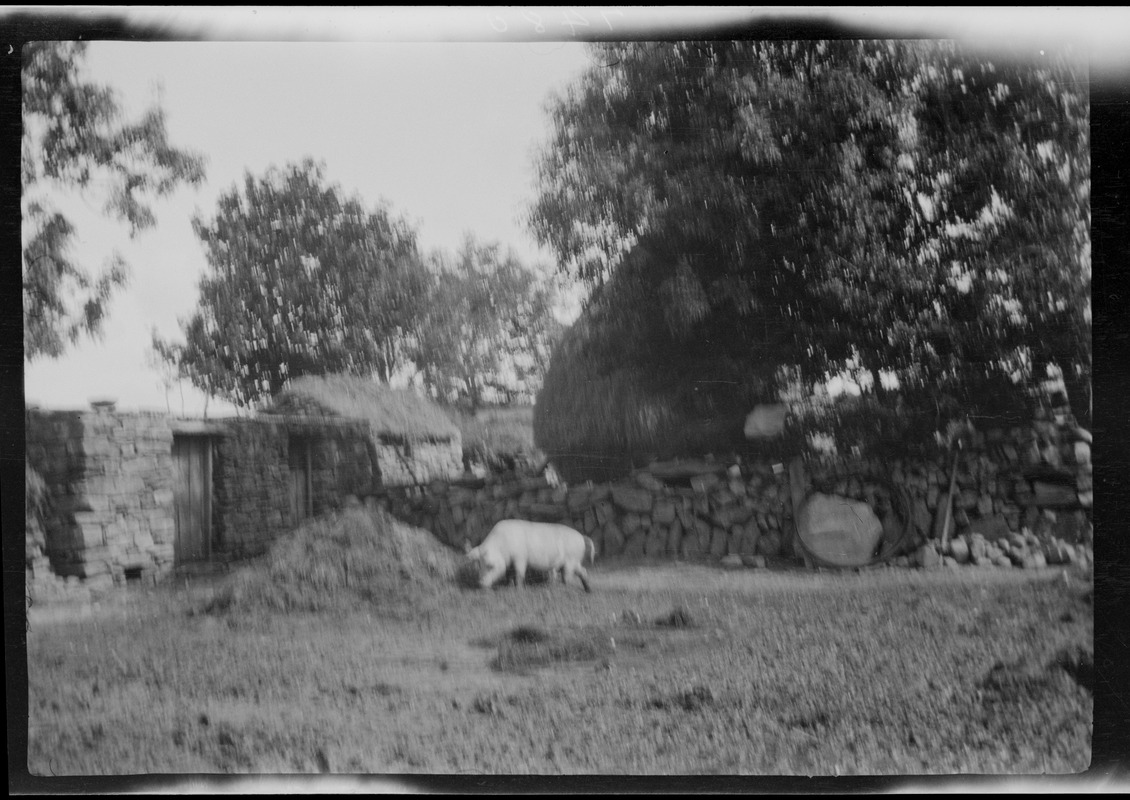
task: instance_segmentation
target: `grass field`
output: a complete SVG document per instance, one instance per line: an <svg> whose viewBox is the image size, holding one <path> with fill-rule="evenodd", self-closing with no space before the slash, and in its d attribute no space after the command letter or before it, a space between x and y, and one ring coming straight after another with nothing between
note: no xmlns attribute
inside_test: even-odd
<svg viewBox="0 0 1130 800"><path fill-rule="evenodd" d="M764 570L732 572L692 565L618 566L599 562L592 570L594 593L555 583L485 592L447 588L405 618L389 619L364 604L332 613L186 613L203 606L212 586L175 584L132 593L79 619L33 618L29 635L29 767L33 774L242 773L746 774L821 775L841 774L1072 773L1089 766L1092 699L1088 687L1094 621L1084 576L1053 570L876 571L846 574Z"/></svg>

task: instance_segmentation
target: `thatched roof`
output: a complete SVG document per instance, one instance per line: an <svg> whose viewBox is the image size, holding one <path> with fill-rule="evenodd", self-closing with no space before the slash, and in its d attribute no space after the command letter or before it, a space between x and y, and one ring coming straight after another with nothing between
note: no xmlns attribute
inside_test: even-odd
<svg viewBox="0 0 1130 800"><path fill-rule="evenodd" d="M325 414L367 421L375 434L405 440L445 440L460 437L459 429L437 404L411 390L392 388L369 379L348 375L304 376L296 379L274 397L266 413L309 414Z"/></svg>
<svg viewBox="0 0 1130 800"><path fill-rule="evenodd" d="M742 430L745 416L755 403L769 400L762 369L736 356L729 342L692 332L685 339L672 335L666 322L654 270L659 259L639 247L596 294L555 351L535 407L534 422L535 441L567 481L610 477L648 459L702 454L746 447Z"/></svg>

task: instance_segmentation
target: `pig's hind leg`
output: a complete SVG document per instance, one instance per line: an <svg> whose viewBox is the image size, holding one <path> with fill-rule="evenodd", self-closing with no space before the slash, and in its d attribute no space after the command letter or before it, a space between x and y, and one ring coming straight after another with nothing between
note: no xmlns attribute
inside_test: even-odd
<svg viewBox="0 0 1130 800"><path fill-rule="evenodd" d="M568 570L577 576L583 587L586 592L592 592L588 574L584 567L578 564L576 565L571 565ZM563 582L564 580L565 569L563 569Z"/></svg>

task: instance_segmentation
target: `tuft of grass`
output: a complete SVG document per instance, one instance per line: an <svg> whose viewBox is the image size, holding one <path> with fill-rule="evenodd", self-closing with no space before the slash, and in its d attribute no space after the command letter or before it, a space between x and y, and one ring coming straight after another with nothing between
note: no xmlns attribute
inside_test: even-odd
<svg viewBox="0 0 1130 800"><path fill-rule="evenodd" d="M665 710L676 708L691 712L698 711L713 705L715 701L714 695L709 687L702 685L697 685L688 690L676 693L669 697L661 697L652 699L649 704L652 708Z"/></svg>
<svg viewBox="0 0 1130 800"><path fill-rule="evenodd" d="M508 635L510 641L527 644L533 644L547 641L550 637L548 633L542 629L535 626L526 625L522 625L513 629Z"/></svg>
<svg viewBox="0 0 1130 800"><path fill-rule="evenodd" d="M689 612L683 606L678 606L668 614L657 619L655 624L660 627L666 627L679 629L696 627L697 624Z"/></svg>
<svg viewBox="0 0 1130 800"><path fill-rule="evenodd" d="M1077 645L1060 648L1049 668L1058 667L1070 675L1075 682L1093 694L1094 688L1094 659L1093 652L1089 647Z"/></svg>
<svg viewBox="0 0 1130 800"><path fill-rule="evenodd" d="M1052 691L1056 674L1052 670L1034 668L1021 661L1010 663L1003 663L998 661L989 671L980 683L981 688L997 698L1006 702L1030 704L1039 703L1045 695Z"/></svg>
<svg viewBox="0 0 1130 800"><path fill-rule="evenodd" d="M310 520L288 536L276 542L267 555L232 574L202 610L213 615L245 609L291 612L318 612L368 604L392 612L409 610L422 599L456 582L457 555L425 531L405 525L382 510L356 508Z"/></svg>

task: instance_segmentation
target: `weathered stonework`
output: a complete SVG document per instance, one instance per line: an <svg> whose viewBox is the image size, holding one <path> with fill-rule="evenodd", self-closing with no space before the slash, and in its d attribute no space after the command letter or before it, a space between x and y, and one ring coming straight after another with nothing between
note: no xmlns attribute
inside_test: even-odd
<svg viewBox="0 0 1130 800"><path fill-rule="evenodd" d="M124 414L107 409L92 411L30 411L27 416L27 460L47 484L47 502L43 517L44 550L56 574L84 578L94 587L123 582L129 573L143 579L154 579L172 568L175 527L172 508L173 478L171 459L172 434L167 417L157 414Z"/></svg>
<svg viewBox="0 0 1130 800"><path fill-rule="evenodd" d="M311 505L315 515L340 506L347 495L369 496L379 484L379 473L374 472L364 423L328 418L266 415L260 418L222 421L214 446L213 479L213 552L220 558L240 558L262 553L280 535L296 527L302 521L292 516L291 503L290 444L298 438L308 441L311 448Z"/></svg>
<svg viewBox="0 0 1130 800"><path fill-rule="evenodd" d="M288 435L285 426L255 421L226 421L221 436L216 437L213 454L213 485L212 552L216 558L237 558L260 553L279 535L294 526L290 513L288 454Z"/></svg>
<svg viewBox="0 0 1130 800"><path fill-rule="evenodd" d="M397 486L457 475L462 465L458 440L391 442L377 440L368 422L315 413L294 415L276 414L206 421L172 419L160 413L119 412L105 406L94 410L66 411L27 410L27 464L41 475L46 486L46 505L28 524L27 566L29 583L42 597L55 592L52 587L81 580L83 591L105 588L131 579L156 580L173 569L176 550L176 470L173 459L174 443L180 436L204 438L211 450L209 558L227 560L261 554L274 540L302 522L292 500L291 447L308 450L309 510L313 516L341 506L349 496L365 498L380 490L385 474Z"/></svg>
<svg viewBox="0 0 1130 800"><path fill-rule="evenodd" d="M732 555L797 556L788 470L767 461L691 461L657 464L612 483L553 487L544 477L509 474L450 482L436 481L426 487L386 488L381 501L391 512L457 548L467 541L477 545L496 522L511 517L568 524L594 539L602 555L638 555L695 558ZM982 531L1018 532L1025 528L1053 553L1063 544L1090 547L1090 448L1079 447L1072 433L1040 420L1032 428L996 429L976 437L957 457L954 511L950 523L951 538L976 535ZM848 458L814 459L807 462L805 495L820 491L868 503L884 521L885 535L896 537L909 525L905 551L912 554L923 542L940 539L953 462L952 453L939 453L935 459L868 460ZM891 491L895 486L905 492L905 509L894 502Z"/></svg>

